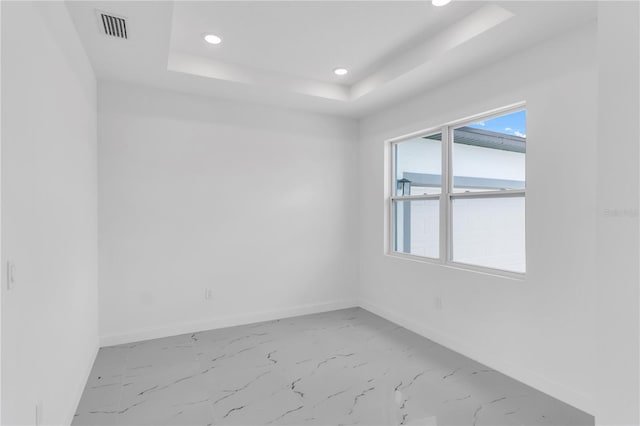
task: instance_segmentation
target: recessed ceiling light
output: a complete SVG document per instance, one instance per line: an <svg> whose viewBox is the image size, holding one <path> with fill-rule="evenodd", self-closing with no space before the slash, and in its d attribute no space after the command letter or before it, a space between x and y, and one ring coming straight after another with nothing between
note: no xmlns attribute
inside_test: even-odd
<svg viewBox="0 0 640 426"><path fill-rule="evenodd" d="M333 71L335 75L341 76L346 75L348 72L348 70L344 68L337 68Z"/></svg>
<svg viewBox="0 0 640 426"><path fill-rule="evenodd" d="M204 37L204 39L205 41L211 44L215 44L216 45L221 43L222 41L222 40L219 36L211 34L209 34Z"/></svg>
<svg viewBox="0 0 640 426"><path fill-rule="evenodd" d="M450 3L452 1L450 0L432 0L432 4L435 6L444 6Z"/></svg>

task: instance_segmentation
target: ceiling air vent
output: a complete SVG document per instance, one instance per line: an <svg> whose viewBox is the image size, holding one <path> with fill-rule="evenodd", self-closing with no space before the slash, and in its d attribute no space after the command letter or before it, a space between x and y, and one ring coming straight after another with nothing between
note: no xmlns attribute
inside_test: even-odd
<svg viewBox="0 0 640 426"><path fill-rule="evenodd" d="M128 39L127 30L126 18L118 16L99 11L97 11L98 18L99 24L101 30L105 35L118 38Z"/></svg>

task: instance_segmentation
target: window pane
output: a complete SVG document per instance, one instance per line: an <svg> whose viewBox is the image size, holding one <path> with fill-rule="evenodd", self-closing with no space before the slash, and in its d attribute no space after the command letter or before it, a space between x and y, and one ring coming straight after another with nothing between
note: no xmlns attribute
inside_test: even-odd
<svg viewBox="0 0 640 426"><path fill-rule="evenodd" d="M395 144L395 163L396 177L395 194L400 196L407 195L439 194L441 191L441 134L437 134L429 136L413 139Z"/></svg>
<svg viewBox="0 0 640 426"><path fill-rule="evenodd" d="M452 156L453 192L464 192L491 191L513 189L525 189L526 116L526 111L520 111L489 120L477 122L454 130Z"/></svg>
<svg viewBox="0 0 640 426"><path fill-rule="evenodd" d="M452 261L504 270L524 273L526 268L525 243L525 197L506 197L504 198L476 198L454 199L452 203Z"/></svg>
<svg viewBox="0 0 640 426"><path fill-rule="evenodd" d="M439 200L414 200L410 201L394 201L395 217L395 238L394 245L395 251L410 254L435 258L439 258Z"/></svg>

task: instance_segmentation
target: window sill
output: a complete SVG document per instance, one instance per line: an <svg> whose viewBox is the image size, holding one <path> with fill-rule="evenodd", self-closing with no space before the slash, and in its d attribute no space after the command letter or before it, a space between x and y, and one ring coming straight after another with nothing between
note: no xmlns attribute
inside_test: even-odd
<svg viewBox="0 0 640 426"><path fill-rule="evenodd" d="M526 278L526 273L521 273L502 270L478 266L455 262L443 262L442 260L408 254L395 252L386 252L385 256L398 259L411 261L439 266L444 268L471 272L501 278L505 278L510 280L523 282Z"/></svg>

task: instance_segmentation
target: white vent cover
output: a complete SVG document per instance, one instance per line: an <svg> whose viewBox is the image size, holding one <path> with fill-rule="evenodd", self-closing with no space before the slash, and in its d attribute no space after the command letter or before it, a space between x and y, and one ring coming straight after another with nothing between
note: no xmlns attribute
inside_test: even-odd
<svg viewBox="0 0 640 426"><path fill-rule="evenodd" d="M101 11L96 10L100 32L107 36L124 39L128 39L127 28L127 23L125 17L119 16Z"/></svg>

